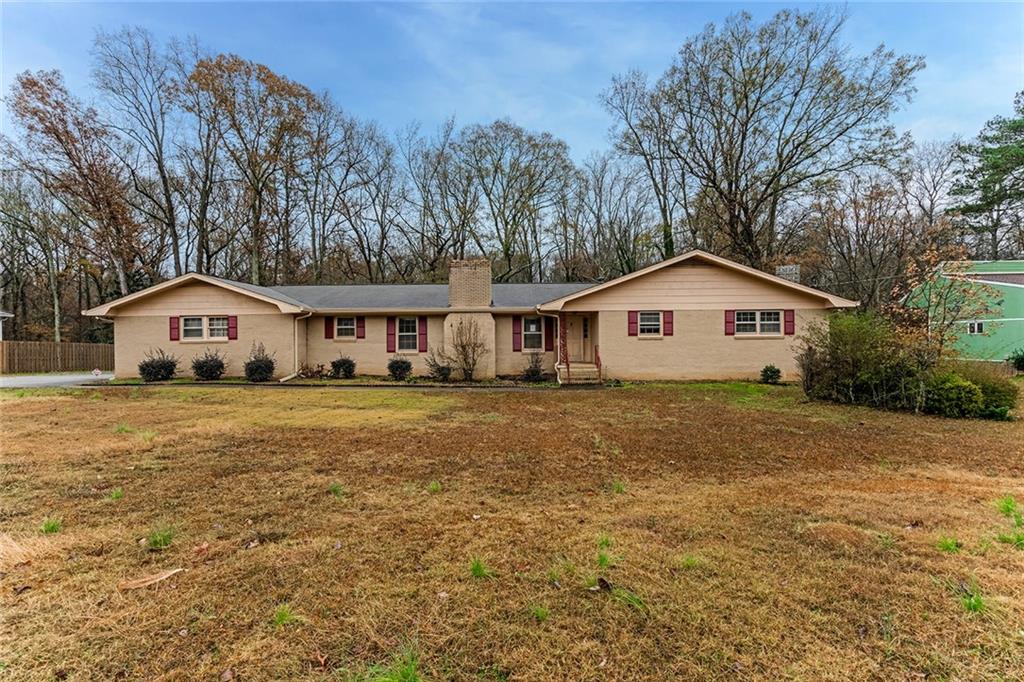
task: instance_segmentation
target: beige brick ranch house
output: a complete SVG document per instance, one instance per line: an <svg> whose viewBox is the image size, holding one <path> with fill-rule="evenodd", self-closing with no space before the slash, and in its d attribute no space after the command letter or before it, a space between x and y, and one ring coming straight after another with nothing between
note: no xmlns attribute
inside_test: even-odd
<svg viewBox="0 0 1024 682"><path fill-rule="evenodd" d="M116 377L137 376L137 365L151 349L162 349L181 359L180 370L187 373L193 357L210 347L228 357L228 375L239 375L253 343L260 342L276 357L278 377L289 377L305 365L327 364L342 355L355 359L359 374L384 375L388 361L397 354L410 359L415 373L426 373L424 358L433 345L450 345L457 324L475 321L488 347L476 378L520 374L533 354L539 354L546 370L565 382L608 378L631 379L708 379L755 378L766 364L774 364L789 378L795 377L796 340L807 325L836 309L855 307L857 303L753 269L702 251L692 251L601 284L492 284L490 266L486 260L453 261L448 284L392 285L289 286L262 287L198 274L187 274L83 312L114 322Z"/></svg>

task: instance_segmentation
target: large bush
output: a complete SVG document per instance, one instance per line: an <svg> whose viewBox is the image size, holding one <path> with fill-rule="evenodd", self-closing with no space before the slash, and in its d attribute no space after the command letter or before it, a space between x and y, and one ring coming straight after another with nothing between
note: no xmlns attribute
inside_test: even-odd
<svg viewBox="0 0 1024 682"><path fill-rule="evenodd" d="M925 412L946 417L963 418L980 416L984 403L982 392L978 386L952 371L939 371L929 376L925 382L926 390L924 405Z"/></svg>
<svg viewBox="0 0 1024 682"><path fill-rule="evenodd" d="M803 387L809 397L843 403L859 404L888 409L920 409L924 395L923 373L932 366L932 353L915 337L902 334L889 320L872 313L833 314L825 324L812 325L797 359Z"/></svg>
<svg viewBox="0 0 1024 682"><path fill-rule="evenodd" d="M1016 406L1018 397L1018 387L1008 378L1002 375L996 366L984 362L964 361L955 364L953 368L956 374L977 386L981 391L983 398L983 406L978 416L991 419L1007 419L1010 411Z"/></svg>
<svg viewBox="0 0 1024 682"><path fill-rule="evenodd" d="M276 363L272 355L267 353L266 349L262 343L254 343L251 350L249 358L244 365L244 373L247 380L256 383L269 381L273 376Z"/></svg>
<svg viewBox="0 0 1024 682"><path fill-rule="evenodd" d="M166 381L172 379L177 372L178 359L172 355L168 355L164 350L159 349L147 351L144 360L139 363L138 368L140 377L146 382Z"/></svg>
<svg viewBox="0 0 1024 682"><path fill-rule="evenodd" d="M396 381L404 381L411 375L412 369L412 364L409 360L396 355L388 362L387 369L390 377Z"/></svg>
<svg viewBox="0 0 1024 682"><path fill-rule="evenodd" d="M354 377L356 369L356 364L354 360L346 356L341 356L331 362L332 373L335 378L339 378L350 379Z"/></svg>
<svg viewBox="0 0 1024 682"><path fill-rule="evenodd" d="M192 372L196 379L203 381L211 381L219 379L224 374L226 367L226 363L224 357L217 351L210 351L208 348L203 354L195 357L192 362Z"/></svg>
<svg viewBox="0 0 1024 682"><path fill-rule="evenodd" d="M1008 359L1017 372L1024 372L1024 347L1014 350Z"/></svg>

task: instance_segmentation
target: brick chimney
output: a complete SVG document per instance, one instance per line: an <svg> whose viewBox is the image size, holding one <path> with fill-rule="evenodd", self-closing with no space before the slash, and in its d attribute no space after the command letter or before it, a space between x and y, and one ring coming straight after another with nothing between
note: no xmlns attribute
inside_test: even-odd
<svg viewBox="0 0 1024 682"><path fill-rule="evenodd" d="M450 263L449 276L449 306L458 308L467 307L490 307L492 300L492 278L490 262L482 257L472 259L454 260Z"/></svg>

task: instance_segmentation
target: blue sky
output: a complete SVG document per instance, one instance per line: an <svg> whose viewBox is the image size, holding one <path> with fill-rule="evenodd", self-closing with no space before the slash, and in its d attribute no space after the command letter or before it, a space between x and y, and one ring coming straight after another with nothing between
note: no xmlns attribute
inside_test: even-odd
<svg viewBox="0 0 1024 682"><path fill-rule="evenodd" d="M89 98L90 49L95 30L141 24L160 38L193 34L214 51L231 52L259 62L314 89L329 90L349 113L375 120L391 131L418 120L429 131L452 114L462 124L507 117L530 129L550 131L568 142L576 159L607 146L610 121L597 99L613 75L634 68L660 75L686 37L740 9L764 19L785 5L770 3L531 3L527 4L275 3L106 3L0 2L0 81L5 95L15 74L26 69L61 69L75 93ZM997 113L1009 113L1014 92L1024 89L1024 4L851 3L845 39L858 51L867 51L882 43L899 52L925 55L928 67L918 78L915 102L895 117L896 125L923 140L975 134L984 121Z"/></svg>

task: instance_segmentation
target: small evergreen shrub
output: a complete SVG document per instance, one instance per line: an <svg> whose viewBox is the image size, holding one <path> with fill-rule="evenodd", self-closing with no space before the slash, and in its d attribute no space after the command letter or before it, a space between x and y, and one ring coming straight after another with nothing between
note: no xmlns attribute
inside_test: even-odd
<svg viewBox="0 0 1024 682"><path fill-rule="evenodd" d="M273 376L276 363L272 355L268 354L263 343L253 343L249 358L244 365L244 373L247 380L251 382L257 383L269 381Z"/></svg>
<svg viewBox="0 0 1024 682"><path fill-rule="evenodd" d="M436 381L442 382L446 382L450 380L453 370L451 362L445 353L443 349L439 351L432 347L428 355L426 356L425 361L430 378Z"/></svg>
<svg viewBox="0 0 1024 682"><path fill-rule="evenodd" d="M412 372L412 364L409 360L396 355L388 363L387 368L389 376L396 381L404 381L409 378Z"/></svg>
<svg viewBox="0 0 1024 682"><path fill-rule="evenodd" d="M968 418L980 416L984 405L982 390L975 384L951 371L933 373L925 381L925 391L924 412L946 417L961 418Z"/></svg>
<svg viewBox="0 0 1024 682"><path fill-rule="evenodd" d="M356 366L356 362L352 359L346 356L341 356L331 362L332 373L335 378L351 379L355 376Z"/></svg>
<svg viewBox="0 0 1024 682"><path fill-rule="evenodd" d="M543 356L539 353L530 353L528 356L527 364L522 373L521 378L524 382L535 383L543 380Z"/></svg>
<svg viewBox="0 0 1024 682"><path fill-rule="evenodd" d="M1018 397L1018 387L1008 378L1000 374L999 370L987 363L981 362L962 362L955 365L955 373L964 379L976 385L981 391L983 398L983 406L978 416L988 419L1004 420L1009 418L1009 412L1016 406Z"/></svg>
<svg viewBox="0 0 1024 682"><path fill-rule="evenodd" d="M172 379L177 372L178 359L172 355L168 355L164 350L159 348L147 352L144 360L139 363L138 368L140 377L146 382L166 381Z"/></svg>
<svg viewBox="0 0 1024 682"><path fill-rule="evenodd" d="M1017 372L1024 372L1024 347L1014 350L1008 358Z"/></svg>
<svg viewBox="0 0 1024 682"><path fill-rule="evenodd" d="M224 373L226 368L226 363L224 357L220 355L219 351L211 351L207 348L203 354L194 358L192 362L192 372L196 379L202 381L212 381L220 379Z"/></svg>
<svg viewBox="0 0 1024 682"><path fill-rule="evenodd" d="M761 371L760 378L762 383L769 384L779 384L782 376L781 370L773 364L768 364Z"/></svg>

